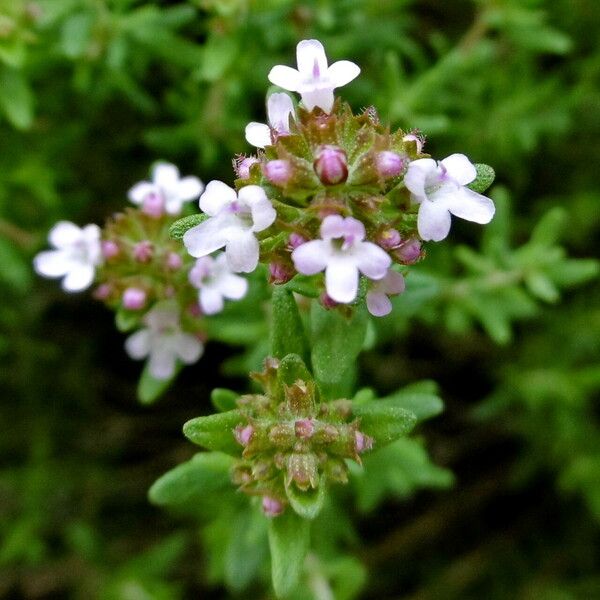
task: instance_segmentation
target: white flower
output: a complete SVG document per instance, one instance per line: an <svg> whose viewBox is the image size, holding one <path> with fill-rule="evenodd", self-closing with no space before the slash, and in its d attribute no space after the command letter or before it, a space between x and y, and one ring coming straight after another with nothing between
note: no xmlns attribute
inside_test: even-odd
<svg viewBox="0 0 600 600"><path fill-rule="evenodd" d="M186 364L191 364L197 361L203 352L203 344L193 335L181 331L177 309L169 307L156 307L147 313L143 320L147 327L136 332L127 338L125 342L125 350L132 359L143 359L149 356L149 372L155 379L168 379L174 375L177 359Z"/></svg>
<svg viewBox="0 0 600 600"><path fill-rule="evenodd" d="M344 218L338 215L330 215L323 220L320 231L323 239L310 241L299 246L292 252L292 259L298 272L307 275L312 275L325 270L325 281L327 294L335 301L341 303L349 303L355 299L358 291L359 272L373 280L383 279L391 263L389 255L376 244L363 241L365 237L365 228L361 222L351 217Z"/></svg>
<svg viewBox="0 0 600 600"><path fill-rule="evenodd" d="M277 136L290 135L289 122L290 115L294 116L294 107L291 99L286 93L274 93L269 96L267 103L267 107L268 125L262 123L252 122L247 125L245 129L246 140L252 145L261 148L272 144L271 130Z"/></svg>
<svg viewBox="0 0 600 600"><path fill-rule="evenodd" d="M276 220L276 212L262 188L256 185L244 186L237 195L235 190L220 181L210 181L200 199L199 204L202 211L210 216L210 218L187 231L183 239L188 252L196 258L206 256L224 246L229 266L233 272L251 272L257 267L259 256L259 245L255 233L266 229Z"/></svg>
<svg viewBox="0 0 600 600"><path fill-rule="evenodd" d="M454 154L438 162L432 159L418 159L409 164L404 182L414 201L420 204L418 216L418 231L421 238L426 241L430 240L437 241L443 240L449 234L452 214L460 218L482 224L490 222L494 215L495 209L492 200L464 186L476 178L476 169L464 154Z"/></svg>
<svg viewBox="0 0 600 600"><path fill-rule="evenodd" d="M48 240L55 250L44 251L37 254L33 262L35 271L40 275L51 278L63 277L62 286L65 291L72 292L81 291L89 287L93 282L96 268L102 261L100 237L100 229L97 225L91 224L81 228L70 222L60 221L49 232Z"/></svg>
<svg viewBox="0 0 600 600"><path fill-rule="evenodd" d="M297 46L297 70L287 66L279 65L272 68L268 76L270 82L287 90L300 93L305 107L310 111L316 106L328 114L333 106L334 99L333 90L347 84L359 75L361 69L351 61L338 61L328 67L327 60L323 46L318 40L303 40Z"/></svg>
<svg viewBox="0 0 600 600"><path fill-rule="evenodd" d="M366 296L366 304L369 312L374 316L381 317L390 313L392 309L392 305L388 296L400 294L405 291L405 283L403 275L391 269L390 268L384 278L375 282L369 291Z"/></svg>
<svg viewBox="0 0 600 600"><path fill-rule="evenodd" d="M225 254L221 253L215 258L208 256L199 258L189 274L189 280L192 285L199 289L199 303L204 313L208 315L215 314L222 311L224 306L224 299L238 300L244 297L248 288L247 280L233 273L229 268Z"/></svg>
<svg viewBox="0 0 600 600"><path fill-rule="evenodd" d="M141 205L145 211L154 216L159 216L165 211L169 214L176 215L181 212L184 202L196 199L203 190L203 184L196 176L181 177L178 168L174 165L159 161L152 169L152 182L145 181L137 183L128 191L128 197L134 204Z"/></svg>

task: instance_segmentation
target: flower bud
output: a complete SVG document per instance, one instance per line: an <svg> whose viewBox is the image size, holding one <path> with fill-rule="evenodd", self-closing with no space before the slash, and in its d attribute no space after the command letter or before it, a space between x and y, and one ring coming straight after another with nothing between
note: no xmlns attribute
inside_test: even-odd
<svg viewBox="0 0 600 600"><path fill-rule="evenodd" d="M144 199L142 203L142 212L147 215L153 218L160 218L164 213L164 202L162 196L159 194L154 192L148 194Z"/></svg>
<svg viewBox="0 0 600 600"><path fill-rule="evenodd" d="M239 444L245 447L249 444L254 433L254 428L249 424L245 426L239 425L234 429L233 433L236 440Z"/></svg>
<svg viewBox="0 0 600 600"><path fill-rule="evenodd" d="M416 239L412 239L403 243L399 248L395 250L394 254L403 264L408 265L413 264L418 261L421 256L421 242Z"/></svg>
<svg viewBox="0 0 600 600"><path fill-rule="evenodd" d="M252 476L254 480L258 481L267 479L272 476L272 463L268 461L263 460L256 462L252 468Z"/></svg>
<svg viewBox="0 0 600 600"><path fill-rule="evenodd" d="M252 165L260 162L256 157L252 156L248 157L244 157L243 155L238 155L233 161L233 167L236 174L239 179L248 179L250 176L250 169Z"/></svg>
<svg viewBox="0 0 600 600"><path fill-rule="evenodd" d="M348 468L345 462L341 459L329 459L326 464L326 471L328 478L337 483L346 484L348 481Z"/></svg>
<svg viewBox="0 0 600 600"><path fill-rule="evenodd" d="M174 252L169 252L166 258L166 265L168 269L174 271L178 270L182 267L183 263L182 257L178 254Z"/></svg>
<svg viewBox="0 0 600 600"><path fill-rule="evenodd" d="M424 138L413 133L404 136L402 141L406 143L410 143L414 142L416 145L416 150L417 154L421 154L424 143Z"/></svg>
<svg viewBox="0 0 600 600"><path fill-rule="evenodd" d="M279 448L288 448L292 446L294 442L295 434L293 425L290 423L279 423L271 428L269 432L269 440L271 443Z"/></svg>
<svg viewBox="0 0 600 600"><path fill-rule="evenodd" d="M264 514L268 517L275 517L283 513L284 509L283 503L271 496L263 496L262 503L262 507Z"/></svg>
<svg viewBox="0 0 600 600"><path fill-rule="evenodd" d="M287 282L293 277L295 273L291 268L284 264L278 262L274 262L269 264L269 269L270 277L269 282L272 284L282 284Z"/></svg>
<svg viewBox="0 0 600 600"><path fill-rule="evenodd" d="M295 249L301 245L307 242L308 240L298 233L293 232L289 235L288 242L288 247L291 251Z"/></svg>
<svg viewBox="0 0 600 600"><path fill-rule="evenodd" d="M122 301L124 308L131 310L141 310L146 304L147 296L146 291L140 288L130 287L125 290L123 294Z"/></svg>
<svg viewBox="0 0 600 600"><path fill-rule="evenodd" d="M289 161L285 160L271 160L263 166L264 174L269 181L275 185L280 186L285 186L292 176L292 167Z"/></svg>
<svg viewBox="0 0 600 600"><path fill-rule="evenodd" d="M297 380L294 384L290 386L284 385L284 394L287 402L286 405L288 410L293 414L299 416L304 416L312 413L314 406L314 384L311 382L305 382L301 380Z"/></svg>
<svg viewBox="0 0 600 600"><path fill-rule="evenodd" d="M107 300L110 296L112 292L112 287L108 284L105 283L100 285L95 289L93 293L93 297L98 300Z"/></svg>
<svg viewBox="0 0 600 600"><path fill-rule="evenodd" d="M120 254L120 250L119 246L115 241L111 240L103 240L101 243L101 251L104 258L108 260L114 258Z"/></svg>
<svg viewBox="0 0 600 600"><path fill-rule="evenodd" d="M321 182L325 185L335 185L345 182L348 176L348 170L347 157L345 151L337 146L329 145L325 145L318 150L317 157L313 164L315 170Z"/></svg>
<svg viewBox="0 0 600 600"><path fill-rule="evenodd" d="M311 453L292 453L287 458L287 486L293 481L300 490L305 491L311 487L316 488L318 484L318 461L316 456Z"/></svg>
<svg viewBox="0 0 600 600"><path fill-rule="evenodd" d="M358 454L371 450L373 447L373 438L364 434L357 430L355 432L355 449Z"/></svg>
<svg viewBox="0 0 600 600"><path fill-rule="evenodd" d="M151 260L153 256L154 250L153 244L149 240L145 240L138 243L134 246L133 253L134 257L137 262L143 263L147 263Z"/></svg>
<svg viewBox="0 0 600 600"><path fill-rule="evenodd" d="M400 244L402 240L400 233L396 229L390 228L382 231L378 236L376 241L380 246L386 250L391 250L397 248Z"/></svg>
<svg viewBox="0 0 600 600"><path fill-rule="evenodd" d="M306 418L308 419L302 419L296 420L294 425L295 433L296 437L303 438L308 438L312 437L315 428L312 419Z"/></svg>
<svg viewBox="0 0 600 600"><path fill-rule="evenodd" d="M386 179L398 176L403 172L406 167L407 163L406 159L402 156L394 152L388 151L382 151L377 154L376 159L376 168L378 173L382 178Z"/></svg>

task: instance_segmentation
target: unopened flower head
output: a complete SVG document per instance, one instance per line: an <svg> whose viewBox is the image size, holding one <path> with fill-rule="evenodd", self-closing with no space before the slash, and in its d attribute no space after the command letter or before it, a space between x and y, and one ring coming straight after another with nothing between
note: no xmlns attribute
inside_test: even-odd
<svg viewBox="0 0 600 600"><path fill-rule="evenodd" d="M63 278L62 286L65 291L74 292L85 290L92 285L97 267L102 263L102 249L100 239L100 228L93 224L81 228L70 222L62 221L54 226L49 233L48 240L55 249L38 253L34 259L34 268L39 275L50 278Z"/></svg>
<svg viewBox="0 0 600 600"><path fill-rule="evenodd" d="M178 168L174 165L159 161L152 170L152 181L142 181L133 186L128 193L129 198L134 204L139 205L144 212L150 216L158 218L165 212L172 215L177 215L181 213L184 203L198 198L203 188L202 182L196 176L189 176L181 178Z"/></svg>

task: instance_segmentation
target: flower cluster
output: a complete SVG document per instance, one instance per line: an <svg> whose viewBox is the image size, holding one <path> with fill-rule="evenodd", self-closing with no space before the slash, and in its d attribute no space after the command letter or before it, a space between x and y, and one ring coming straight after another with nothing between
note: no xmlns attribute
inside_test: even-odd
<svg viewBox="0 0 600 600"><path fill-rule="evenodd" d="M135 208L131 207L109 219L103 229L93 224L80 228L70 222L60 222L50 231L49 240L54 249L39 253L34 260L34 269L44 277L63 277L62 287L69 292L81 291L95 284L94 295L117 313L117 325L124 331L137 330L126 340L125 349L131 358L148 360L148 371L155 379L169 379L175 374L177 363L190 364L197 361L203 352L204 316L220 312L224 307L224 298L238 300L246 294L248 282L232 272L223 255L215 257L205 257L195 261L178 242L169 238L169 228L180 215L186 203L198 198L205 186L194 176L180 177L177 167L167 163L157 163L152 170L152 180L138 183L131 188L128 195Z"/></svg>
<svg viewBox="0 0 600 600"><path fill-rule="evenodd" d="M448 234L452 215L478 223L488 223L494 215L493 201L474 190L478 173L476 167L463 154L454 154L438 162L423 154L424 139L418 132L392 131L380 122L373 107L355 116L348 105L334 98L334 89L350 82L361 72L358 66L349 61L338 61L329 66L322 44L315 40L304 40L297 45L297 69L280 65L270 70L269 81L285 90L300 93L301 102L297 109L287 92L272 93L267 100L267 124L251 122L246 128L246 140L257 148L257 155L237 157L234 161L237 191L218 181L210 182L199 201L206 219L186 232L183 240L191 256L202 257L224 247L228 265L235 272L251 272L260 261L269 265L273 283L285 283L298 274L311 278L326 307L356 302L364 288L368 311L379 317L392 311L389 297L404 291L403 269L424 257L423 242L443 240Z"/></svg>

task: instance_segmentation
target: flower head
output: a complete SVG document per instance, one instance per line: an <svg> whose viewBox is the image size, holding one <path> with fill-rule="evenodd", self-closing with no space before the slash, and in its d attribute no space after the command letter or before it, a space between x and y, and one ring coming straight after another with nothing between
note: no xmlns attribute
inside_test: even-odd
<svg viewBox="0 0 600 600"><path fill-rule="evenodd" d="M129 336L125 342L125 348L129 356L134 359L141 359L149 357L149 372L155 379L168 379L174 375L177 359L186 364L191 364L197 361L203 352L203 346L195 336L181 331L177 309L169 307L156 307L146 314L144 321L146 327Z"/></svg>
<svg viewBox="0 0 600 600"><path fill-rule="evenodd" d="M259 245L255 234L268 228L276 220L276 212L262 188L255 185L244 186L237 195L235 190L220 181L210 181L200 199L200 207L210 218L187 231L183 239L188 252L197 259L224 247L229 266L233 272L251 272L257 267L259 255Z"/></svg>
<svg viewBox="0 0 600 600"><path fill-rule="evenodd" d="M199 289L199 303L204 313L208 315L215 314L222 311L224 306L224 299L239 300L246 294L248 287L247 280L233 273L229 267L225 254L221 253L215 258L208 256L199 258L189 274L189 280L192 285Z"/></svg>
<svg viewBox="0 0 600 600"><path fill-rule="evenodd" d="M420 237L424 240L441 241L448 235L451 223L451 214L463 219L482 224L490 222L493 217L495 210L492 200L464 186L476 179L476 171L474 165L463 154L454 154L438 162L432 159L419 159L410 163L404 181L414 201L420 204L417 224Z"/></svg>
<svg viewBox="0 0 600 600"><path fill-rule="evenodd" d="M399 273L390 268L384 278L375 282L365 297L368 310L373 316L381 317L390 313L392 309L392 305L388 296L401 294L405 289L405 284L404 277Z"/></svg>
<svg viewBox="0 0 600 600"><path fill-rule="evenodd" d="M102 261L102 252L100 238L100 229L97 225L91 224L81 228L70 222L60 221L49 232L48 240L55 249L38 253L34 259L34 269L40 275L50 278L58 278L63 277L62 286L65 291L72 292L81 291L88 288L93 282L96 268Z"/></svg>
<svg viewBox="0 0 600 600"><path fill-rule="evenodd" d="M303 104L310 112L314 107L318 107L330 114L334 100L333 90L347 84L359 75L360 69L355 63L348 61L337 61L329 67L323 46L318 40L303 40L297 46L297 70L287 66L279 65L272 68L268 77L272 83L290 91L294 91L301 94Z"/></svg>
<svg viewBox="0 0 600 600"><path fill-rule="evenodd" d="M143 211L153 217L159 217L165 212L169 214L176 215L180 213L185 202L196 199L203 190L203 184L196 176L189 176L180 178L180 173L176 166L165 162L160 162L155 165L152 171L152 182L145 181L137 183L129 190L128 197L133 203L141 206Z"/></svg>
<svg viewBox="0 0 600 600"><path fill-rule="evenodd" d="M274 93L269 96L267 103L267 107L268 125L262 123L252 122L247 125L245 129L246 140L252 145L261 148L272 144L272 133L276 136L290 135L289 122L290 115L294 116L294 108L292 100L286 93Z"/></svg>
<svg viewBox="0 0 600 600"><path fill-rule="evenodd" d="M389 255L380 247L374 243L365 241L365 228L361 222L351 217L344 218L338 215L330 215L325 218L321 225L320 232L323 239L310 241L297 247L292 254L292 259L297 270L304 275L312 275L324 270L327 295L336 302L349 303L355 299L358 291L359 272L370 279L377 280L384 277L391 263Z"/></svg>

